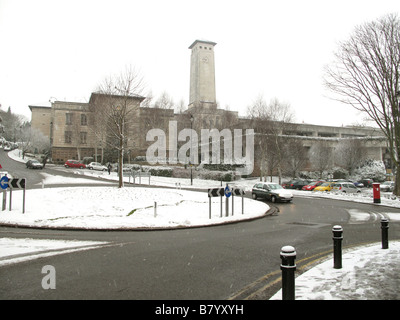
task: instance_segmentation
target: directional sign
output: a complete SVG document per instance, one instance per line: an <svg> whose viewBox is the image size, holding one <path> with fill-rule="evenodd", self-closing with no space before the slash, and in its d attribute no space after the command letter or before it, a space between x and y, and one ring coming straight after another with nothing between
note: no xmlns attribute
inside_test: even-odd
<svg viewBox="0 0 400 320"><path fill-rule="evenodd" d="M8 182L9 180L7 176L3 176L0 180L0 185L2 189L7 189L8 185Z"/></svg>
<svg viewBox="0 0 400 320"><path fill-rule="evenodd" d="M12 180L11 178L8 184L9 188L14 189L25 189L25 178L13 178Z"/></svg>
<svg viewBox="0 0 400 320"><path fill-rule="evenodd" d="M225 195L228 199L231 195L232 193L231 187L230 187L227 185L225 189Z"/></svg>
<svg viewBox="0 0 400 320"><path fill-rule="evenodd" d="M243 189L239 188L233 188L232 193L232 194L236 196L240 196L245 194L245 191Z"/></svg>
<svg viewBox="0 0 400 320"><path fill-rule="evenodd" d="M213 189L208 189L208 197L214 197L223 196L224 194L224 188L215 188Z"/></svg>

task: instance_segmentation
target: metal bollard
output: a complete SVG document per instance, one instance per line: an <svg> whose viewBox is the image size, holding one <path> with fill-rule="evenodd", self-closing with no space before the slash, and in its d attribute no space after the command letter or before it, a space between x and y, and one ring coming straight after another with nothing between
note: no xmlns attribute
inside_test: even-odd
<svg viewBox="0 0 400 320"><path fill-rule="evenodd" d="M338 225L336 225L332 228L333 236L333 240L334 268L337 269L341 269L342 267L342 249L343 231L342 227Z"/></svg>
<svg viewBox="0 0 400 320"><path fill-rule="evenodd" d="M295 300L295 278L294 274L296 269L295 258L296 260L296 252L294 247L290 246L285 246L281 248L280 256L281 260L282 280L282 300Z"/></svg>
<svg viewBox="0 0 400 320"><path fill-rule="evenodd" d="M388 239L389 219L383 218L381 220L381 225L382 243L382 249L387 249L389 248Z"/></svg>

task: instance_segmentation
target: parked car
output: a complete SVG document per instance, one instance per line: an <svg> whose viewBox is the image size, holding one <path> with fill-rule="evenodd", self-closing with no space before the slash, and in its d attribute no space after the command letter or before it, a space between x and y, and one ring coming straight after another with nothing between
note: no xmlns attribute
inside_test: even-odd
<svg viewBox="0 0 400 320"><path fill-rule="evenodd" d="M353 184L357 187L359 188L364 187L364 184L361 182L345 179L340 179L336 180L337 183L342 182L348 182Z"/></svg>
<svg viewBox="0 0 400 320"><path fill-rule="evenodd" d="M372 179L364 179L359 181L360 183L364 183L362 184L366 187L372 187L373 181Z"/></svg>
<svg viewBox="0 0 400 320"><path fill-rule="evenodd" d="M301 190L304 186L309 184L311 181L312 180L294 179L284 184L283 187L286 189L294 189Z"/></svg>
<svg viewBox="0 0 400 320"><path fill-rule="evenodd" d="M28 160L26 163L26 167L32 169L43 169L43 164L38 161L39 160L33 159L32 160Z"/></svg>
<svg viewBox="0 0 400 320"><path fill-rule="evenodd" d="M68 167L73 168L78 168L82 169L86 168L86 165L77 160L67 160L64 165L67 169Z"/></svg>
<svg viewBox="0 0 400 320"><path fill-rule="evenodd" d="M358 181L354 181L353 183L356 187L360 188L364 187L364 184L363 183Z"/></svg>
<svg viewBox="0 0 400 320"><path fill-rule="evenodd" d="M301 190L310 191L314 190L314 188L319 186L323 184L326 181L319 180L321 181L312 181L307 185L301 188L303 189Z"/></svg>
<svg viewBox="0 0 400 320"><path fill-rule="evenodd" d="M335 184L335 182L325 182L319 186L314 188L314 191L331 191L333 184Z"/></svg>
<svg viewBox="0 0 400 320"><path fill-rule="evenodd" d="M94 170L107 171L107 167L101 164L102 163L95 162L91 162L85 167L91 170Z"/></svg>
<svg viewBox="0 0 400 320"><path fill-rule="evenodd" d="M380 190L383 192L391 192L395 189L394 188L395 183L392 181L387 181L381 184L380 185Z"/></svg>
<svg viewBox="0 0 400 320"><path fill-rule="evenodd" d="M289 191L285 189L280 185L276 183L270 183L266 182L268 183L259 183L253 186L252 191L252 198L254 199L263 198L269 200L274 203L278 201L285 201L289 202L293 200L293 194Z"/></svg>
<svg viewBox="0 0 400 320"><path fill-rule="evenodd" d="M332 191L339 191L345 193L361 193L361 190L354 185L353 183L349 182L336 182L332 187Z"/></svg>

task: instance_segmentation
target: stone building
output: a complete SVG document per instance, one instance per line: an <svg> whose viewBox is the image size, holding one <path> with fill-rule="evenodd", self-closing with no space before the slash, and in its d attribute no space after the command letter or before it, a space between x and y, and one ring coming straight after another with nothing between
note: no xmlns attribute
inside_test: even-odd
<svg viewBox="0 0 400 320"><path fill-rule="evenodd" d="M175 114L173 109L164 109L143 107L139 106L145 98L140 96L130 97L132 101L132 111L127 128L127 136L125 149L127 157L144 156L148 147L152 142L146 140L146 133L153 128L158 128L167 133L167 147L170 148L168 129L170 121L177 121L179 131L184 128L194 128L198 133L202 129L209 129L238 128L243 130L253 128L253 122L249 119L239 117L238 112L218 109L216 101L214 50L216 43L210 41L196 40L188 47L191 51L189 104L187 110L180 114ZM98 93L92 93L88 103L83 103L60 101L54 101L50 107L36 106L29 106L32 113L32 127L38 129L50 139L51 145L52 160L57 163L62 163L69 159L82 159L86 157L93 157L99 161L112 161L110 154L104 154L108 141L101 137L102 129L96 119L99 113L95 106L105 97ZM295 138L308 151L316 140L325 140L333 149L340 140L351 138L363 139L368 152L368 158L379 160L385 160L387 148L386 141L379 130L373 128L324 126L304 124L295 124L285 131L279 132L280 136ZM121 99L121 96L113 96L113 99ZM258 141L254 148L260 148Z"/></svg>

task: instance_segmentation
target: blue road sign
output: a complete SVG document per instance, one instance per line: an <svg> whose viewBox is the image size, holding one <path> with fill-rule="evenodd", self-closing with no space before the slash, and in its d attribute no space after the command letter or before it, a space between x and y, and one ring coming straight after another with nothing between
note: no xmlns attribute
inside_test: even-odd
<svg viewBox="0 0 400 320"><path fill-rule="evenodd" d="M230 197L232 193L231 188L227 185L225 189L225 195L228 199Z"/></svg>
<svg viewBox="0 0 400 320"><path fill-rule="evenodd" d="M0 180L0 185L2 189L7 189L8 187L8 182L9 180L7 176L3 176Z"/></svg>

